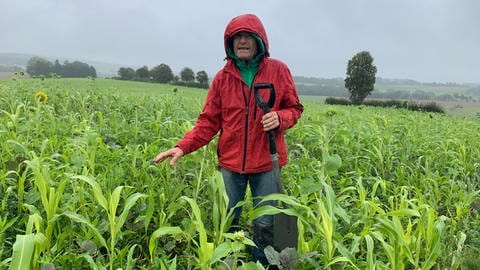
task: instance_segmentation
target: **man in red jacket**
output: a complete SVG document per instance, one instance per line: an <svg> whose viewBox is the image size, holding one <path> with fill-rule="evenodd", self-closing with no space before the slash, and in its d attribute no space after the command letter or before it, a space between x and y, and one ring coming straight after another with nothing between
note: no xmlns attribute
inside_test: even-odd
<svg viewBox="0 0 480 270"><path fill-rule="evenodd" d="M152 161L159 163L171 156L170 164L174 165L179 158L209 143L215 135L219 133L217 149L219 166L221 170L229 200L229 207L233 207L240 201L244 200L248 183L256 206L259 201L259 197L278 192L273 175L273 168L266 131L274 130L280 166L287 165L287 149L283 133L295 124L303 111L303 106L300 104L292 76L287 65L280 61L269 57L269 45L265 29L259 18L251 13L232 18L225 30L224 41L227 63L216 75L212 82L202 111L199 116L193 129L187 133L173 148L159 154ZM263 249L273 243L273 216L264 216L254 220L254 241L258 247L253 250L253 260L267 264ZM252 85L259 82L273 83L276 91L276 100L270 112L265 114L256 106ZM238 225L241 209L236 209L233 224Z"/></svg>

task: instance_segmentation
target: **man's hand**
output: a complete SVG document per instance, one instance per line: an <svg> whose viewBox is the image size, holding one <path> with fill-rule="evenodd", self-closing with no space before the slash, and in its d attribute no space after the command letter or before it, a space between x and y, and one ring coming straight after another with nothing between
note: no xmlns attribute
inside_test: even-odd
<svg viewBox="0 0 480 270"><path fill-rule="evenodd" d="M179 147L175 147L168 150L157 155L152 161L152 162L156 163L160 163L166 159L167 157L171 157L170 165L173 166L177 161L180 158L184 155L184 153Z"/></svg>
<svg viewBox="0 0 480 270"><path fill-rule="evenodd" d="M262 116L261 123L263 125L264 131L269 131L275 129L280 126L280 123L278 115L276 112L270 112Z"/></svg>

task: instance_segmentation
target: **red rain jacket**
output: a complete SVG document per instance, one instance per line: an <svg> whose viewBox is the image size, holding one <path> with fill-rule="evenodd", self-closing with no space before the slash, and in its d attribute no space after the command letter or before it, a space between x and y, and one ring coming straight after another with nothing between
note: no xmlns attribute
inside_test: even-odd
<svg viewBox="0 0 480 270"><path fill-rule="evenodd" d="M263 172L273 169L272 161L269 150L268 136L260 122L264 112L256 106L253 90L249 88L242 78L239 70L232 59L227 56L227 63L214 77L207 95L203 110L200 114L193 129L185 134L184 138L176 144L186 155L209 143L215 135L219 133L217 149L219 166L237 173L256 173ZM224 36L225 48L228 44L229 39L239 32L244 31L256 33L263 41L265 46L265 57L261 60L252 85L261 82L268 82L273 83L276 93L276 99L272 110L278 114L280 121L280 127L275 130L275 134L280 167L288 163L287 148L284 138L284 131L296 124L303 111L303 106L300 104L292 76L287 66L280 61L269 57L269 45L265 30L259 18L251 14L245 14L232 19L226 28ZM263 100L268 101L268 90L260 90Z"/></svg>

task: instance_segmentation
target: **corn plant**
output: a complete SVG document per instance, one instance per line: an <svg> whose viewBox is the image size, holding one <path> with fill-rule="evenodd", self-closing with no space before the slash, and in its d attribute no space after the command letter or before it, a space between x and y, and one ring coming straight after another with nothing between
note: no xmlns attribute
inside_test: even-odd
<svg viewBox="0 0 480 270"><path fill-rule="evenodd" d="M148 162L161 150L171 147L192 127L203 103L206 92L179 87L174 92L171 85L97 79L18 78L0 81L0 241L0 270L12 265L15 235L21 235L17 243L31 243L32 236L47 239L48 246L34 246L31 267L52 267L52 263L64 269L107 269L113 267L148 269L191 269L195 268L262 269L258 264L247 261L248 236L226 232L230 219L216 166L215 142L185 157L173 168L167 164L153 165ZM480 150L478 117L442 115L360 106L337 106L304 102L306 109L298 124L286 133L289 150L289 164L282 169L282 180L289 195L274 194L265 199L285 202L290 208L267 207L255 209L246 199L241 222L249 223L254 217L265 214L287 213L298 217L298 251L274 251L274 264L288 257L291 264L277 264L278 267L295 267L299 269L478 269L479 224ZM121 226L124 215L128 216Z"/></svg>
<svg viewBox="0 0 480 270"><path fill-rule="evenodd" d="M442 235L445 230L445 225L443 219L435 220L434 214L431 209L426 209L415 227L411 219L405 229L401 224L400 217L411 217L421 215L416 211L399 210L385 214L391 218L383 217L378 217L375 231L380 232L372 234L381 244L388 259L388 267L392 269L408 269L411 265L417 269L432 269L436 260L441 254Z"/></svg>
<svg viewBox="0 0 480 270"><path fill-rule="evenodd" d="M198 263L201 269L209 269L217 263L226 263L221 261L228 256L233 255L233 266L229 266L236 268L236 260L240 257L239 253L243 252L246 247L255 245L251 240L246 237L243 231L239 231L234 233L227 233L230 226L233 215L233 209L228 210L228 199L220 172L216 172L210 179L210 195L213 201L212 215L213 219L213 233L212 240L209 242L209 236L200 207L194 199L184 196L181 197L189 204L192 211L192 217L195 230L198 234L198 241L191 236L191 238L197 248L196 252Z"/></svg>
<svg viewBox="0 0 480 270"><path fill-rule="evenodd" d="M41 202L46 215L46 221L47 225L45 229L45 236L49 244L52 240L52 235L56 220L56 217L58 210L63 194L65 188L68 182L66 178L65 180L61 181L57 188L51 186L50 182L52 181L49 174L48 168L42 164L41 160L33 154L34 158L31 160L26 162L33 172L34 179L35 185L40 195ZM49 248L49 245L46 247Z"/></svg>
<svg viewBox="0 0 480 270"><path fill-rule="evenodd" d="M37 214L33 214L29 216L28 223L26 228L25 235L17 235L16 240L12 248L13 252L11 259L10 269L20 270L39 269L38 261L41 253L49 248L48 240L43 232L43 220L41 216Z"/></svg>
<svg viewBox="0 0 480 270"><path fill-rule="evenodd" d="M13 218L12 219L8 213L9 212L8 205L8 200L12 198L14 193L12 187L10 187L4 192L0 189L0 194L3 195L3 198L0 205L0 259L3 257L5 246L6 235L11 227L14 225L18 218L17 217ZM0 267L2 264L2 262L0 262Z"/></svg>
<svg viewBox="0 0 480 270"><path fill-rule="evenodd" d="M106 197L100 186L94 179L86 176L72 176L73 179L78 179L85 182L91 186L96 201L106 213L109 226L110 239L109 243L103 238L98 230L85 218L74 213L70 213L67 215L75 221L85 224L94 231L96 236L107 249L109 256L109 268L113 270L113 265L117 258L116 248L116 244L121 234L123 225L127 219L130 210L139 199L147 196L139 193L135 193L131 195L125 200L125 204L122 212L117 218L117 209L119 205L122 191L125 187L121 186L116 187L113 192L108 193Z"/></svg>
<svg viewBox="0 0 480 270"><path fill-rule="evenodd" d="M157 239L163 236L170 235L178 235L183 233L183 232L180 227L176 226L163 226L154 231L150 237L149 242L149 249L150 259L153 266L155 258L154 252L156 248ZM176 259L174 262L175 262L176 265Z"/></svg>

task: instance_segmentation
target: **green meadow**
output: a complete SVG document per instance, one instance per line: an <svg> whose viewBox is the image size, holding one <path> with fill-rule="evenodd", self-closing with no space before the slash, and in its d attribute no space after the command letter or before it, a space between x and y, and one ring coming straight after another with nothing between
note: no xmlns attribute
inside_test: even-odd
<svg viewBox="0 0 480 270"><path fill-rule="evenodd" d="M305 111L298 124L287 132L290 163L282 169L282 180L289 195L273 194L263 200L278 200L288 204L289 210L269 207L254 208L249 199L243 203L242 232L228 233L231 218L221 177L216 166L216 141L183 158L174 168L165 163L153 165L150 160L160 152L172 146L194 125L207 91L169 85L100 79L30 79L16 77L0 82L0 269L269 269L248 260L252 246L250 222L257 216L282 212L298 217L298 248L268 252L271 266L288 269L480 269L480 216L480 118L472 116L447 115L361 106L331 106L301 96Z"/></svg>

